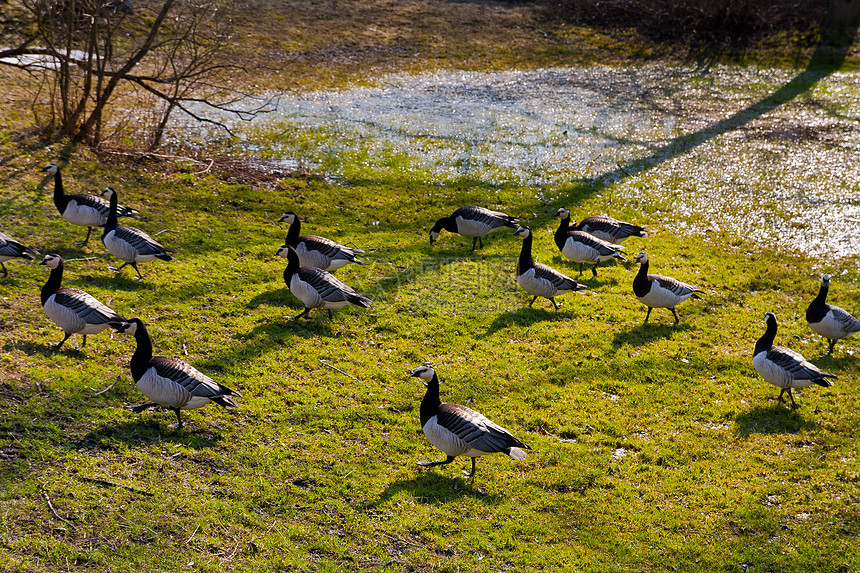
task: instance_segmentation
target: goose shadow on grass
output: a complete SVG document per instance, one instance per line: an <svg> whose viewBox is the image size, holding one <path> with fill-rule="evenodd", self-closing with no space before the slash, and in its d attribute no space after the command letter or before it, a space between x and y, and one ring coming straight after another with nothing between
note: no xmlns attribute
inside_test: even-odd
<svg viewBox="0 0 860 573"><path fill-rule="evenodd" d="M802 405L796 409L792 409L788 406L776 402L765 406L761 406L735 416L735 432L738 436L746 438L753 434L796 434L804 430L810 430L818 427L816 423L805 418L801 413Z"/></svg>
<svg viewBox="0 0 860 573"><path fill-rule="evenodd" d="M418 502L432 504L450 501L466 496L470 496L489 504L495 504L500 502L505 498L497 495L484 493L477 484L468 479L457 476L453 477L431 470L417 469L420 473L412 478L402 479L389 484L380 496L378 500L365 506L367 508L376 508L403 493L411 497ZM480 481L480 473L476 479Z"/></svg>
<svg viewBox="0 0 860 573"><path fill-rule="evenodd" d="M56 349L56 345L63 337L62 331L57 337L56 341L47 343L27 342L18 342L5 344L2 349L7 352L14 350L18 350L29 356L40 355L44 357L51 357L61 354L73 357L82 360L92 358L88 355L87 350L91 349L92 337L98 337L98 334L88 336L87 346L82 348L78 345L82 342L82 335L78 334L74 335L68 339L60 349ZM75 337L77 341L78 346L75 346Z"/></svg>
<svg viewBox="0 0 860 573"><path fill-rule="evenodd" d="M524 302L522 307L514 311L505 311L498 315L484 334L478 336L479 340L492 335L498 331L512 326L523 327L531 326L540 322L559 320L572 320L577 318L577 314L571 310L565 311L564 306L560 304L561 307L557 312L551 308L539 308L535 306L530 307ZM546 299L539 298L534 304L537 305L542 301L551 306L551 302ZM558 304L563 301L557 301Z"/></svg>
<svg viewBox="0 0 860 573"><path fill-rule="evenodd" d="M160 408L153 408L137 415L137 419L116 424L109 423L88 433L79 439L70 443L80 449L115 449L115 441L135 446L149 446L168 442L181 445L191 449L211 448L218 445L222 439L220 435L212 432L205 422L205 412L188 415L187 411L183 413L184 428L169 428L169 424L176 423L176 416L172 411Z"/></svg>
<svg viewBox="0 0 860 573"><path fill-rule="evenodd" d="M648 322L623 331L617 332L612 340L613 348L617 350L623 346L628 345L635 347L649 344L659 339L668 339L673 337L676 333L681 332L688 331L694 328L692 325L682 322L676 325L672 322L663 324L663 323Z"/></svg>

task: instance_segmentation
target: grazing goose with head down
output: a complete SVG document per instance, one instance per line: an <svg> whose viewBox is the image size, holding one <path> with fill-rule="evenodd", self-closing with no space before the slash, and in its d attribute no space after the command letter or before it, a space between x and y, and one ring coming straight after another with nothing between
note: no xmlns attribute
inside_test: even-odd
<svg viewBox="0 0 860 573"><path fill-rule="evenodd" d="M313 235L300 236L300 221L295 212L287 212L277 221L289 223L290 227L285 239L285 244L278 249L277 255L286 258L288 253L286 247L293 247L298 255L301 266L319 268L330 272L341 268L351 263L362 265L367 264L355 257L356 253L364 253L362 249L352 249L329 239Z"/></svg>
<svg viewBox="0 0 860 573"><path fill-rule="evenodd" d="M819 293L806 310L806 319L810 328L817 333L827 338L829 345L827 355L833 351L836 341L860 331L860 321L840 307L826 303L830 280L830 275L824 274L821 278L821 284Z"/></svg>
<svg viewBox="0 0 860 573"><path fill-rule="evenodd" d="M669 308L675 319L675 324L679 324L679 319L674 307L689 298L702 299L696 293L703 292L696 287L679 281L673 278L660 275L648 274L649 261L646 253L642 252L637 255L635 262L641 265L633 283L633 290L637 299L648 307L645 320L646 324L653 308Z"/></svg>
<svg viewBox="0 0 860 573"><path fill-rule="evenodd" d="M93 227L100 227L105 225L109 216L110 208L109 203L104 198L88 194L65 194L60 169L56 164L48 164L41 171L54 176L54 204L63 218L73 224L87 227L88 231L84 240L76 243L79 248L87 244ZM137 216L137 211L124 206L117 205L117 215L121 217L133 217Z"/></svg>
<svg viewBox="0 0 860 573"><path fill-rule="evenodd" d="M169 357L153 356L153 343L143 322L138 318L111 321L110 326L118 331L135 337L137 347L130 362L132 376L139 390L152 401L130 407L132 411L137 413L152 407L160 406L173 410L176 414L178 421L177 428L184 427L180 411L201 408L209 403L214 402L228 409L236 408L237 404L232 397L242 395L220 384L183 361Z"/></svg>
<svg viewBox="0 0 860 573"><path fill-rule="evenodd" d="M620 244L626 239L631 236L646 237L647 233L642 227L607 216L598 215L585 218L577 225L572 229L586 232L598 238L613 244Z"/></svg>
<svg viewBox="0 0 860 573"><path fill-rule="evenodd" d="M305 310L293 319L297 319L306 315L314 308L325 308L328 312L329 318L333 319L331 309L338 309L350 304L369 309L371 305L370 299L358 293L328 272L318 268L301 266L298 255L293 247L287 245L286 250L288 265L284 271L284 280L289 290L305 305Z"/></svg>
<svg viewBox="0 0 860 573"><path fill-rule="evenodd" d="M797 407L792 394L792 388L804 388L814 383L823 387L829 387L833 385L827 378L837 379L836 375L826 372L809 362L800 354L789 349L773 345L777 329L777 321L774 313L768 311L765 315L765 321L767 325L765 333L756 343L753 356L753 364L758 373L767 381L781 389L778 399L782 403L784 392L788 393L793 408Z"/></svg>
<svg viewBox="0 0 860 573"><path fill-rule="evenodd" d="M580 276L583 271L583 265L594 263L592 271L594 276L597 277L597 267L599 263L614 258L627 262L620 252L625 250L623 246L612 244L583 231L570 230L570 211L565 208L560 208L555 215L562 220L554 236L556 244L563 255L572 261L580 263Z"/></svg>
<svg viewBox="0 0 860 573"><path fill-rule="evenodd" d="M518 283L525 291L535 296L529 304L530 308L538 296L549 298L557 311L558 305L553 298L557 295L572 291L578 291L587 290L586 286L543 264L535 262L532 257L532 242L533 238L530 227L521 226L513 233L524 238L521 253L517 265L516 274Z"/></svg>
<svg viewBox="0 0 860 573"><path fill-rule="evenodd" d="M117 225L117 192L111 188L107 188L102 194L109 200L110 210L108 219L104 226L102 240L105 247L112 255L124 261L123 265L116 269L117 272L127 265L131 265L138 274L138 278L143 278L137 266L137 262L147 262L157 258L166 261L173 260L169 253L176 253L176 250L165 247L142 230L132 227Z"/></svg>
<svg viewBox="0 0 860 573"><path fill-rule="evenodd" d="M517 219L504 213L490 210L482 207L473 206L459 207L449 216L438 219L430 231L430 240L431 244L437 240L443 229L452 232L468 237L473 237L472 252L478 246L483 247L481 237L500 227L507 227L515 229L517 225Z"/></svg>
<svg viewBox="0 0 860 573"><path fill-rule="evenodd" d="M13 258L23 258L29 260L35 260L35 256L39 254L36 250L26 246L3 232L0 232L0 268L2 268L4 278L8 275L8 271L3 263Z"/></svg>
<svg viewBox="0 0 860 573"><path fill-rule="evenodd" d="M467 456L472 458L471 472L462 472L467 477L474 477L476 457L497 453L504 453L517 460L524 460L527 454L524 450L531 450L529 446L517 439L508 431L474 410L458 404L442 403L440 399L438 378L434 369L430 364L424 364L411 371L411 376L420 378L427 383L427 389L420 406L420 422L424 433L430 442L448 456L444 461L430 462L418 462L419 466L430 467L451 463L457 456Z"/></svg>
<svg viewBox="0 0 860 573"><path fill-rule="evenodd" d="M86 338L88 334L93 334L103 331L108 327L108 323L113 320L125 320L122 316L84 291L76 288L61 287L64 265L62 258L58 255L48 254L40 264L46 265L51 270L50 277L41 290L41 302L46 315L65 331L65 338L56 345L58 350L72 334L78 333L83 335L82 347L86 346Z"/></svg>

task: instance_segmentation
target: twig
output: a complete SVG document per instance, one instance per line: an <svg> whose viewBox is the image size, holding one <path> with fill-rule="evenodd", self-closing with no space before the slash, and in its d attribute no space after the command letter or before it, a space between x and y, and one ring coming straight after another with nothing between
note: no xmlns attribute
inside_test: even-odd
<svg viewBox="0 0 860 573"><path fill-rule="evenodd" d="M71 522L58 514L44 488L40 487L40 490L50 509L54 516L74 529L75 525Z"/></svg>
<svg viewBox="0 0 860 573"><path fill-rule="evenodd" d="M196 535L196 534L199 530L200 527L199 524L198 524L195 529L191 536L183 543L183 545L187 545Z"/></svg>
<svg viewBox="0 0 860 573"><path fill-rule="evenodd" d="M106 392L112 388L114 386L121 380L121 376L119 375L118 375L115 381L109 385L109 386L102 390L90 395L90 397L95 397L100 395ZM91 390L95 390L92 387Z"/></svg>
<svg viewBox="0 0 860 573"><path fill-rule="evenodd" d="M211 169L214 164L215 160L214 159L210 159L209 161L209 165L204 169L203 170L192 173L192 175L194 175L208 173Z"/></svg>
<svg viewBox="0 0 860 573"><path fill-rule="evenodd" d="M361 381L355 377L348 373L330 364L324 360L320 360L320 363L352 379L357 382L361 383Z"/></svg>
<svg viewBox="0 0 860 573"><path fill-rule="evenodd" d="M157 236L163 233L168 232L179 234L179 231L168 229L164 229L160 231L153 234L153 236Z"/></svg>
<svg viewBox="0 0 860 573"><path fill-rule="evenodd" d="M633 176L622 164L618 163L617 165L619 169L627 175L627 176L632 178Z"/></svg>
<svg viewBox="0 0 860 573"><path fill-rule="evenodd" d="M98 259L103 258L98 256L93 256L93 257L66 259L65 258L65 262L82 261L89 261Z"/></svg>

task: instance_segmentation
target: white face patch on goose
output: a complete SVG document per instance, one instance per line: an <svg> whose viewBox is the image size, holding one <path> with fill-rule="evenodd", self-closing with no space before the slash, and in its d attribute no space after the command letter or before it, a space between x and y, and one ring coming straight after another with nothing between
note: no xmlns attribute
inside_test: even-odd
<svg viewBox="0 0 860 573"><path fill-rule="evenodd" d="M649 261L646 253L643 252L638 254L635 260L635 263L637 263L641 264Z"/></svg>
<svg viewBox="0 0 860 573"><path fill-rule="evenodd" d="M276 254L276 255L285 258L289 257L288 256L288 247L289 246L285 245L280 247L279 248Z"/></svg>
<svg viewBox="0 0 860 573"><path fill-rule="evenodd" d="M412 376L418 377L426 381L430 381L435 373L434 369L427 366L420 366L412 371Z"/></svg>
<svg viewBox="0 0 860 573"><path fill-rule="evenodd" d="M46 255L43 262L49 269L56 269L59 265L60 258L56 256Z"/></svg>
<svg viewBox="0 0 860 573"><path fill-rule="evenodd" d="M279 221L287 223L291 225L294 224L295 220L295 215L291 214L284 214Z"/></svg>
<svg viewBox="0 0 860 573"><path fill-rule="evenodd" d="M556 217L563 218L568 218L570 214L569 212L570 211L565 208L561 208L556 212Z"/></svg>
<svg viewBox="0 0 860 573"><path fill-rule="evenodd" d="M52 175L56 174L58 170L58 166L54 164L47 164L42 170L42 171Z"/></svg>
<svg viewBox="0 0 860 573"><path fill-rule="evenodd" d="M440 232L435 232L431 231L430 234L430 241L433 242L438 239L439 235L440 237Z"/></svg>

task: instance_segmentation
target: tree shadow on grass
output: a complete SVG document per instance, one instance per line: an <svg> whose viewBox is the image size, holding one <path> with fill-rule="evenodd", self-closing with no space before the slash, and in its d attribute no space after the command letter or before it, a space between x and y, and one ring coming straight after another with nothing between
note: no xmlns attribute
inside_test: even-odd
<svg viewBox="0 0 860 573"><path fill-rule="evenodd" d="M800 431L814 429L817 424L804 418L799 409L793 409L777 402L766 406L761 406L747 412L735 416L735 432L738 436L746 438L753 434L796 434Z"/></svg>
<svg viewBox="0 0 860 573"><path fill-rule="evenodd" d="M93 430L72 444L80 449L114 449L115 442L122 442L129 445L144 446L168 442L181 445L193 449L216 447L221 441L221 436L211 431L202 416L183 413L184 428L169 428L168 425L176 422L175 414L171 411L160 408L155 408L140 414L138 419L117 424L109 424Z"/></svg>
<svg viewBox="0 0 860 573"><path fill-rule="evenodd" d="M456 477L452 478L432 470L425 470L418 468L421 473L413 478L399 480L390 484L382 493L377 501L366 506L368 508L375 508L404 493L418 502L432 504L451 501L467 496L471 496L488 504L495 504L503 500L503 497L493 494L484 493L477 483L473 483L466 478Z"/></svg>

